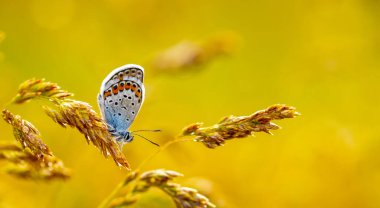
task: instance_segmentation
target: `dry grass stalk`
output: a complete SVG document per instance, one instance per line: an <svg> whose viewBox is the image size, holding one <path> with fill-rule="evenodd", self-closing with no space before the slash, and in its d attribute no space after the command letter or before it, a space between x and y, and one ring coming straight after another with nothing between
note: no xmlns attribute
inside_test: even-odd
<svg viewBox="0 0 380 208"><path fill-rule="evenodd" d="M97 114L88 103L69 99L73 94L61 89L57 84L46 81L42 79L30 79L21 84L19 87L18 93L12 102L20 104L35 98L43 98L52 101L57 106L57 110L48 107L44 107L47 114L57 123L64 127L68 125L77 128L86 137L87 141L92 143L99 148L105 157L111 155L117 165L125 167L129 169L129 165L124 155L120 150L118 145L107 130L107 126L101 118Z"/></svg>
<svg viewBox="0 0 380 208"><path fill-rule="evenodd" d="M8 173L22 178L38 180L66 179L70 176L69 171L58 158L54 156L47 146L42 140L39 131L29 122L23 119L18 115L14 115L7 110L3 110L2 113L4 120L12 126L15 139L21 144L21 148L14 144L0 144L0 159L6 160L12 164L7 170Z"/></svg>
<svg viewBox="0 0 380 208"><path fill-rule="evenodd" d="M295 109L294 107L288 106L281 104L276 104L264 110L258 111L249 116L241 116L237 117L233 116L226 117L217 124L213 126L209 127L201 127L203 123L196 123L186 127L181 134L185 136L190 135L196 135L195 141L201 142L209 148L214 148L222 145L226 142L224 141L235 138L243 138L252 135L253 132L265 132L271 134L270 130L275 130L281 128L270 121L275 120L289 118L293 118L296 116L300 115Z"/></svg>
<svg viewBox="0 0 380 208"><path fill-rule="evenodd" d="M10 112L7 110L3 110L2 113L3 119L13 127L13 132L16 140L20 142L21 146L25 149L25 148L29 148L35 155L41 157L44 155L52 155L52 154L47 145L42 142L41 136L38 130L31 123L27 121L22 119L19 115L14 115Z"/></svg>
<svg viewBox="0 0 380 208"><path fill-rule="evenodd" d="M110 207L122 207L130 205L135 203L138 199L138 195L143 193L147 191L152 187L156 187L163 191L171 197L178 208L200 208L215 207L215 205L210 202L207 197L200 194L197 190L179 185L171 182L175 177L181 176L183 175L179 173L174 171L159 169L157 170L148 171L138 176L138 172L133 174L127 178L128 184L132 181L135 180L134 186L131 190L126 196L116 198L110 203Z"/></svg>
<svg viewBox="0 0 380 208"><path fill-rule="evenodd" d="M13 102L18 104L23 103L32 99L40 97L50 99L64 99L68 97L73 96L73 94L61 89L60 88L56 83L54 83L48 82L43 79L31 79L22 83L19 87L17 95L13 98Z"/></svg>
<svg viewBox="0 0 380 208"><path fill-rule="evenodd" d="M28 149L21 149L18 145L9 143L0 144L0 160L8 161L11 165L8 166L6 170L8 174L14 175L14 176L26 179L39 180L47 181L55 179L68 179L70 176L70 171L64 167L63 163L56 157L52 155L46 155L42 158L36 155Z"/></svg>
<svg viewBox="0 0 380 208"><path fill-rule="evenodd" d="M117 143L109 133L107 129L107 126L104 122L92 108L89 104L84 102L73 100L66 99L62 102L57 102L57 110L45 106L44 108L47 115L53 119L57 123L64 127L70 126L79 130L86 138L88 143L92 142L91 143L98 148L102 152L105 157L111 156L114 160L117 165L125 167L129 169L129 164L124 155L119 148Z"/></svg>
<svg viewBox="0 0 380 208"><path fill-rule="evenodd" d="M209 62L219 56L225 54L231 54L235 50L237 43L237 39L236 34L226 34L222 35L215 36L204 42L200 44L190 41L183 41L169 48L157 55L154 59L152 63L152 68L156 70L154 71L161 72L171 73L186 69L203 64Z"/></svg>

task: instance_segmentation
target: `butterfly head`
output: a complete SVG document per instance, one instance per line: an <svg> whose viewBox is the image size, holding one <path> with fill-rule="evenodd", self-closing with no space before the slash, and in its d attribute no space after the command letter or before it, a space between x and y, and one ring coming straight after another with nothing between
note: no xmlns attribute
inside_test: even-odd
<svg viewBox="0 0 380 208"><path fill-rule="evenodd" d="M130 131L121 132L123 133L114 131L110 133L115 136L117 141L121 145L121 149L124 143L127 143L133 141L134 137L134 135L136 135L144 139L157 146L159 146L160 145L156 143L143 136L139 134L135 133L134 132L145 131L157 132L161 130L139 130L137 131L130 132Z"/></svg>
<svg viewBox="0 0 380 208"><path fill-rule="evenodd" d="M123 132L119 132L115 133L116 132L111 132L112 135L115 136L117 142L121 143L125 143L132 142L134 137L131 132L127 131Z"/></svg>
<svg viewBox="0 0 380 208"><path fill-rule="evenodd" d="M125 133L121 135L122 137L122 141L125 142L132 142L134 137L131 132L127 131Z"/></svg>

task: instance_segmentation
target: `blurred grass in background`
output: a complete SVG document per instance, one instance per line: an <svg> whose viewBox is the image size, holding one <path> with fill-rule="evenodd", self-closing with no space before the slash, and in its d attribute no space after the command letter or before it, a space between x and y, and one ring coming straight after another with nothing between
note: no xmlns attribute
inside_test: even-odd
<svg viewBox="0 0 380 208"><path fill-rule="evenodd" d="M145 135L161 144L177 135L185 125L199 121L212 125L225 115L247 115L275 103L285 103L296 107L303 116L293 120L277 123L284 128L273 136L260 134L252 138L231 141L223 147L211 151L196 143L176 144L150 162L145 169L162 168L177 170L185 174L184 184L198 189L221 207L380 207L380 166L379 159L380 139L378 119L380 115L379 76L380 35L379 16L380 2L375 0L285 1L144 1L111 0L107 1L50 1L46 0L16 1L0 1L0 104L4 104L13 97L19 84L30 77L45 78L76 94L76 99L85 101L96 107L96 97L103 79L112 69L127 63L143 64L146 71L146 100L131 129L162 129L163 133ZM126 172L115 167L112 160L105 160L95 148L88 147L79 133L72 129L63 129L49 121L36 101L23 106L13 106L9 109L32 122L41 132L47 145L73 170L73 177L66 182L40 183L19 180L5 174L0 175L0 207L93 207L99 204L124 177ZM186 40L202 43L217 34L234 34L240 41L236 51L229 56L220 56L191 70L173 73L156 73L149 63L162 51ZM157 148L142 139L136 139L123 149L131 165L136 166ZM172 202L166 197L152 191L137 205L141 207L165 207ZM0 126L1 140L13 140L11 129L4 121Z"/></svg>

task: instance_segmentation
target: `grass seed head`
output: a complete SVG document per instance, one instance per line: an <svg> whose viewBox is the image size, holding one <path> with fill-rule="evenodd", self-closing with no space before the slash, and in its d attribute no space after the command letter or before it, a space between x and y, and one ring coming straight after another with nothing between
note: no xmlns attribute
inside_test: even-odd
<svg viewBox="0 0 380 208"><path fill-rule="evenodd" d="M213 148L224 145L226 139L227 140L237 138L244 138L253 134L253 132L265 132L271 134L270 130L276 130L280 128L279 126L271 122L272 120L276 120L288 118L293 118L300 115L294 107L289 106L282 104L278 104L268 107L267 109L258 111L248 116L229 116L224 118L217 124L213 126L209 127L201 127L202 123L197 123L190 125L183 130L182 133L183 136L191 135L195 135L195 141L201 142L209 148Z"/></svg>
<svg viewBox="0 0 380 208"><path fill-rule="evenodd" d="M54 103L57 108L55 109L48 107L44 107L46 113L50 117L57 123L64 127L69 126L73 127L80 131L85 137L87 142L92 144L100 149L102 153L105 157L111 156L118 166L122 166L129 169L129 165L124 155L120 150L118 145L110 134L108 133L107 126L101 118L96 113L88 103L70 99L67 99L74 95L62 89L55 83L48 82L43 79L31 79L26 81L19 86L18 94L14 97L13 102L19 104L35 98L41 98L46 99Z"/></svg>
<svg viewBox="0 0 380 208"><path fill-rule="evenodd" d="M36 155L41 156L46 155L50 155L52 154L47 145L42 141L41 136L39 132L34 126L34 125L27 121L22 119L19 115L14 115L9 111L5 109L5 110L2 111L3 119L13 127L13 132L16 139L20 143L23 148L28 148Z"/></svg>
<svg viewBox="0 0 380 208"><path fill-rule="evenodd" d="M147 192L150 188L155 187L161 190L169 196L171 197L175 204L179 208L192 208L194 207L199 208L216 207L208 199L208 198L199 193L196 189L188 188L172 182L173 179L180 176L184 176L182 174L174 171L161 169L149 171L143 173L138 177L134 174L133 180L135 181L134 186L126 195L113 199L110 204L111 207L121 207L130 205L136 202L140 194Z"/></svg>
<svg viewBox="0 0 380 208"><path fill-rule="evenodd" d="M57 123L64 127L69 126L75 128L84 135L88 143L91 143L99 149L105 157L111 156L114 160L116 164L124 167L129 169L129 164L124 155L120 150L118 145L110 133L108 132L106 124L92 108L89 104L84 102L73 100L65 99L64 101L57 103L57 108L53 109L49 107L44 107L46 114L51 118Z"/></svg>
<svg viewBox="0 0 380 208"><path fill-rule="evenodd" d="M20 178L33 180L48 181L55 179L68 179L70 176L70 170L63 165L62 161L53 155L45 155L44 154L42 158L41 155L37 155L29 149L25 149L21 148L17 145L12 143L0 143L0 160L8 161L8 165L5 171L9 174Z"/></svg>
<svg viewBox="0 0 380 208"><path fill-rule="evenodd" d="M63 164L61 160L54 156L46 144L42 140L39 131L29 122L23 119L18 115L13 114L7 110L3 110L2 113L3 119L12 126L15 139L21 144L21 148L17 145L8 143L0 144L0 159L8 161L11 165L6 169L7 173L21 178L28 179L48 181L54 179L66 179L70 177L70 172Z"/></svg>
<svg viewBox="0 0 380 208"><path fill-rule="evenodd" d="M175 73L183 71L188 71L210 62L222 55L228 55L233 53L237 47L238 43L238 38L236 34L225 34L223 35L217 35L199 43L185 40L178 43L172 46L161 52L153 59L152 63L152 67L156 72L163 73Z"/></svg>
<svg viewBox="0 0 380 208"><path fill-rule="evenodd" d="M216 207L215 205L210 202L208 198L201 194L195 189L186 187L183 187L177 184L168 184L163 188L168 192L169 192L172 197L172 198L175 203L177 208L199 208Z"/></svg>
<svg viewBox="0 0 380 208"><path fill-rule="evenodd" d="M31 79L22 83L19 87L17 95L13 98L13 102L19 104L23 103L35 98L40 97L46 98L49 99L56 99L60 100L73 96L73 94L61 89L60 88L56 83L54 83L48 82L43 79Z"/></svg>

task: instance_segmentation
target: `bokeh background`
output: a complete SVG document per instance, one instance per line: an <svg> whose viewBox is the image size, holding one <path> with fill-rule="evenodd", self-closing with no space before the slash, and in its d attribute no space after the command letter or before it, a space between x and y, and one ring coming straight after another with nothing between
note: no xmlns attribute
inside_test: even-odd
<svg viewBox="0 0 380 208"><path fill-rule="evenodd" d="M90 103L97 110L96 96L103 78L113 69L127 63L136 63L145 66L146 100L131 129L162 129L163 133L148 133L144 135L161 144L179 134L184 126L199 121L211 126L226 115L247 115L276 103L285 103L296 107L303 116L277 122L283 129L273 132L275 136L259 133L254 137L228 141L225 146L211 150L198 143L185 143L175 144L149 162L143 169L165 168L181 172L186 175L176 182L198 189L220 207L254 207L261 208L284 207L380 207L380 95L380 76L380 0L334 0L284 1L276 0L228 1L212 0L208 1L108 0L83 1L65 0L60 1L42 0L18 1L0 0L0 101L1 107L14 96L20 82L33 77L47 79L74 93L76 99ZM82 135L73 129L62 129L45 116L39 102L32 102L7 108L34 123L51 149L74 173L69 181L39 182L21 180L0 172L0 207L96 207L126 175L126 171L116 167L111 159L105 160L94 146L87 145ZM222 53L197 64L175 70L156 70L152 61L164 51L186 40L201 45L216 37L222 37ZM125 146L124 152L134 168L158 148L137 137L132 143ZM169 198L156 191L150 191L135 207L173 207ZM4 122L0 122L1 141L13 141L11 127ZM185 50L172 52L180 57Z"/></svg>

